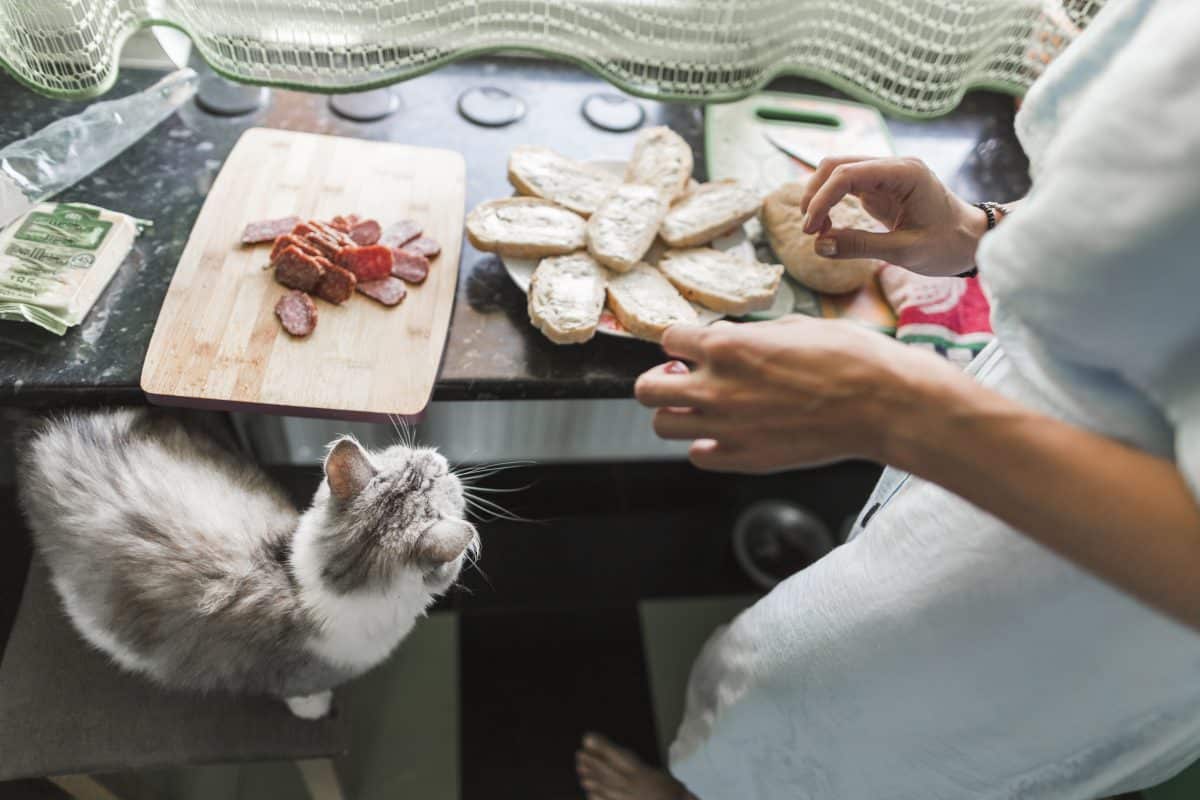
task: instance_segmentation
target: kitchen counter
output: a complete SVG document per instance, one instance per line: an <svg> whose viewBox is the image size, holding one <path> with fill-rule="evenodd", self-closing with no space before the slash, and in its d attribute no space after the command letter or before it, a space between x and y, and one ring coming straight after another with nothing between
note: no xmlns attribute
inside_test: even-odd
<svg viewBox="0 0 1200 800"><path fill-rule="evenodd" d="M355 123L331 112L325 96L276 90L261 110L237 117L214 116L191 102L122 155L59 197L64 200L91 202L153 221L85 321L61 338L23 323L0 322L0 405L145 402L138 384L143 360L171 276L212 181L239 135L249 127L262 126L449 148L463 152L467 162L467 207L511 192L504 173L508 150L521 143L543 144L579 158L625 159L636 132L610 133L591 126L579 112L584 99L591 93L615 91L606 83L573 66L532 59L487 58L450 65L395 87L401 103L398 113L377 122ZM647 343L601 336L581 347L556 347L528 324L523 295L511 282L498 260L465 244L453 317L435 400L629 397L636 376L662 359L657 347ZM1013 200L1028 190L1027 162L1012 132L1013 100L998 94L972 93L952 115L929 122L888 121L898 151L923 158L956 190L969 200ZM0 146L85 106L42 98L0 74ZM524 119L506 128L483 128L465 121L456 110L457 97L469 87L499 86L522 98L529 108ZM702 110L700 106L639 100L646 112L646 124L669 124L693 145L699 172L703 173ZM143 88L160 75L127 69L109 97ZM838 95L809 82L785 78L770 88Z"/></svg>

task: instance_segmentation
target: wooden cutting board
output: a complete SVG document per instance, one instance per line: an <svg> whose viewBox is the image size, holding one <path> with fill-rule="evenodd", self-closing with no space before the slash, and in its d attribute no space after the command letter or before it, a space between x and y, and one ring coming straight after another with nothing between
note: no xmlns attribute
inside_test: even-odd
<svg viewBox="0 0 1200 800"><path fill-rule="evenodd" d="M454 151L260 128L245 131L227 159L210 192L185 247L158 318L142 372L141 385L151 403L366 420L419 414L429 401L440 363L455 296L465 208L465 161ZM351 212L378 220L384 227L405 217L416 220L443 247L423 285L411 286L403 303L389 309L358 293L340 307L316 299L319 315L316 330L303 340L284 333L272 309L286 291L265 268L271 245L241 246L240 235L247 222L293 215L322 219Z"/></svg>

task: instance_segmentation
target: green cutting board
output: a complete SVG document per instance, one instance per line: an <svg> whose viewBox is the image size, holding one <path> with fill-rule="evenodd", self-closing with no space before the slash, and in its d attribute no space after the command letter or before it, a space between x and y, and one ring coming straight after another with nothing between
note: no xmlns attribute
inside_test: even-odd
<svg viewBox="0 0 1200 800"><path fill-rule="evenodd" d="M889 156L895 153L885 120L876 109L857 103L807 95L773 92L762 92L736 102L707 106L705 112L706 161L709 180L735 178L766 194L785 183L805 178L811 170L774 147L764 134L769 132L816 158L839 155Z"/></svg>

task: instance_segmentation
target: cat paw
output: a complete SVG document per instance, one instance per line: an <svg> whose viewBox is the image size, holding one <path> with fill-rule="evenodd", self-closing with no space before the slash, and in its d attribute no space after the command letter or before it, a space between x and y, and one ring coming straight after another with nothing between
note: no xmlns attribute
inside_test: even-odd
<svg viewBox="0 0 1200 800"><path fill-rule="evenodd" d="M332 700L332 690L327 690L319 693L285 698L286 703L293 714L300 718L310 720L320 719L329 713Z"/></svg>

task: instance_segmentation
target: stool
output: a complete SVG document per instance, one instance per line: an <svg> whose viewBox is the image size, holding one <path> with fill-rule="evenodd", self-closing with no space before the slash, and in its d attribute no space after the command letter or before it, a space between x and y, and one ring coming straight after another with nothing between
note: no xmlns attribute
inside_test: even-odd
<svg viewBox="0 0 1200 800"><path fill-rule="evenodd" d="M204 696L162 689L144 678L121 671L105 655L88 646L71 625L50 582L46 566L35 555L25 585L22 599L0 666L0 781L46 777L72 796L92 800L112 800L116 796L90 775L175 766L267 760L294 761L313 800L340 800L343 796L330 758L348 751L350 729L337 701L329 717L313 722L294 717L280 700L263 697Z"/></svg>

